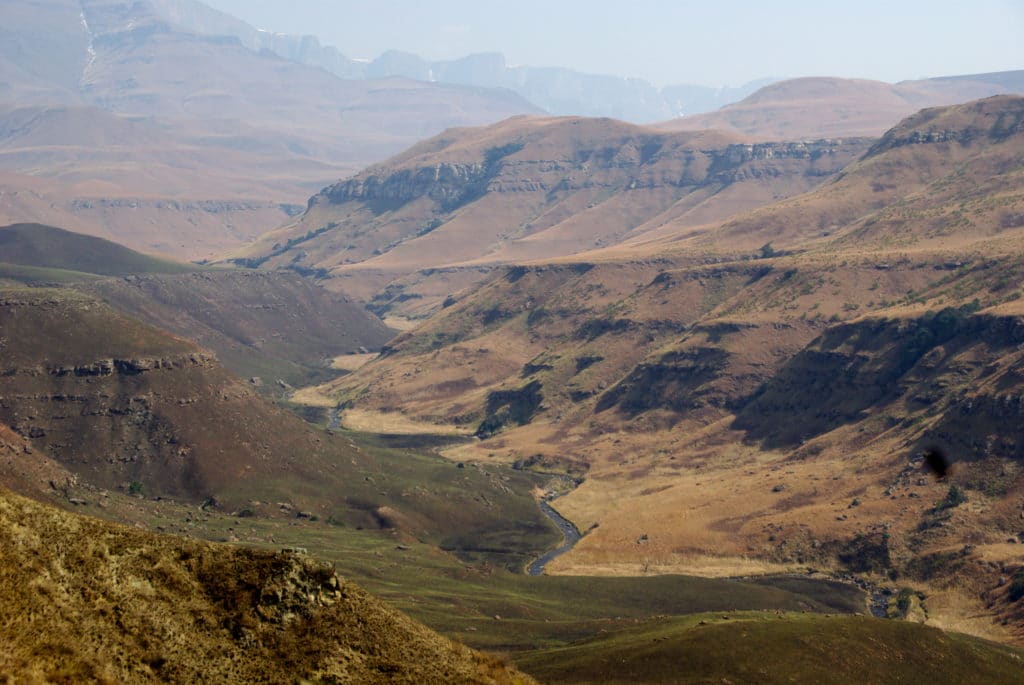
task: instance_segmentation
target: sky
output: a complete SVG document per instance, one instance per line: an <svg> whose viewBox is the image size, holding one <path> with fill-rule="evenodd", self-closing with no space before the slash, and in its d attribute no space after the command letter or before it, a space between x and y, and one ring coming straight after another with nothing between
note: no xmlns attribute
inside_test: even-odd
<svg viewBox="0 0 1024 685"><path fill-rule="evenodd" d="M503 52L510 64L565 67L584 72L643 78L659 86L682 83L732 87L762 77L832 76L866 78L892 82L925 77L1024 69L1024 0L842 0L741 0L637 0L610 2L603 0L522 0L499 2L480 0L204 0L209 5L271 31L314 35L350 57L371 59L391 48L414 53L428 59L450 59L480 52Z"/></svg>

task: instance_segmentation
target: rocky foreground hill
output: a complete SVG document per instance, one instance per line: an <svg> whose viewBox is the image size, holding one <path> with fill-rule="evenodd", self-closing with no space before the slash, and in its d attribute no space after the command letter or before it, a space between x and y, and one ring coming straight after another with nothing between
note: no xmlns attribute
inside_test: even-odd
<svg viewBox="0 0 1024 685"><path fill-rule="evenodd" d="M251 550L150 533L65 512L0 489L0 605L6 618L0 630L0 670L6 677L25 682L128 683L173 682L269 683L276 682L448 683L531 683L535 681L497 660L450 641L387 606L333 572L331 567L298 553ZM10 446L0 435L0 453Z"/></svg>

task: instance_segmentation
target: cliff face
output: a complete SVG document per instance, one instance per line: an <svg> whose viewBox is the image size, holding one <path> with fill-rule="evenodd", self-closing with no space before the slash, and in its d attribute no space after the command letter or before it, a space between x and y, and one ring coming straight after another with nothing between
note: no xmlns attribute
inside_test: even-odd
<svg viewBox="0 0 1024 685"><path fill-rule="evenodd" d="M557 257L641 238L671 221L690 226L702 225L817 186L867 150L869 140L849 140L748 144L712 132L667 134L610 120L518 118L486 128L453 130L418 145L398 157L320 191L297 222L272 233L235 255L235 261L250 266L315 269L358 298L372 301L379 311L426 311L439 305L456 286L423 271L467 263L490 266L522 260ZM458 288L471 284L458 279Z"/></svg>
<svg viewBox="0 0 1024 685"><path fill-rule="evenodd" d="M329 203L338 205L353 201L405 203L427 197L443 207L474 192L497 193L585 189L694 188L730 183L756 176L757 171L742 168L751 162L777 160L800 160L806 164L805 174L826 176L837 171L836 158L848 162L852 153L863 149L861 142L845 143L840 140L782 143L734 144L712 149L673 150L656 159L667 141L655 139L649 141L629 140L616 147L576 151L573 159L551 160L516 160L467 163L439 163L433 166L369 171L326 188L311 200L311 204ZM761 169L770 176L795 172L791 168ZM674 178L672 161L682 162L683 174ZM601 172L617 171L612 177L604 177Z"/></svg>
<svg viewBox="0 0 1024 685"><path fill-rule="evenodd" d="M299 419L262 401L253 386L230 375L213 356L190 343L117 313L96 299L71 291L26 289L0 292L0 324L4 356L0 357L0 424L9 426L33 449L51 457L62 466L99 487L199 501L215 496L238 505L237 499L225 493L247 479L273 478L287 473L303 479L319 458L350 456L350 449L323 441Z"/></svg>

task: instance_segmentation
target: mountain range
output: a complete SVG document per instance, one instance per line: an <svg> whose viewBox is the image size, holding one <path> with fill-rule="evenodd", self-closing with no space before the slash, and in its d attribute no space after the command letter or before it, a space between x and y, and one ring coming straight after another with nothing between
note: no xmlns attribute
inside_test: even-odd
<svg viewBox="0 0 1024 685"><path fill-rule="evenodd" d="M658 90L640 80L581 74L557 68L508 67L500 55L478 55L443 63L428 63L405 53L389 52L368 65L349 59L309 37L292 37L258 30L195 1L165 0L149 2L12 0L0 8L0 223L41 222L108 238L133 248L191 260L219 256L298 216L311 193L450 127L491 124L514 115L551 113L594 114L662 123L667 130L718 127L738 132L746 141L813 140L825 137L876 136L916 109L1022 89L1018 73L935 79L894 85L831 79L785 82L758 90L765 82L715 92L687 85ZM707 120L669 117L725 105L744 96L749 97Z"/></svg>
<svg viewBox="0 0 1024 685"><path fill-rule="evenodd" d="M533 682L508 661L546 682L1018 681L1024 641L1024 262L1024 71L894 83L820 77L770 82L714 112L670 118L711 93L659 90L637 81L507 65L496 53L432 64L400 51L359 63L311 38L270 34L190 0L12 0L0 6L0 224L0 332L0 593L1 672L16 679L66 681ZM575 108L633 117L659 111L657 125L583 116Z"/></svg>
<svg viewBox="0 0 1024 685"><path fill-rule="evenodd" d="M233 37L199 35L171 22L151 3L16 0L0 7L0 172L5 175L0 220L49 222L118 240L128 246L188 258L205 257L256 236L298 211L309 194L332 180L404 148L423 137L457 125L490 123L514 114L540 111L510 91L414 82L406 79L346 81L319 69L246 48Z"/></svg>
<svg viewBox="0 0 1024 685"><path fill-rule="evenodd" d="M641 238L670 224L696 228L813 188L869 149L869 139L824 140L796 143L748 144L742 137L715 132L667 133L605 119L519 117L486 128L451 130L318 193L298 219L231 254L234 262L266 268L296 268L322 276L329 287L339 287L355 297L371 302L376 312L420 316L437 308L447 297L485 277L496 265L570 255Z"/></svg>
<svg viewBox="0 0 1024 685"><path fill-rule="evenodd" d="M1017 564L1020 436L1011 417L1017 413L1021 227L1020 167L1024 97L1000 96L956 107L928 109L905 120L810 191L694 228L683 217L614 246L511 266L456 295L424 323L391 341L377 360L321 389L367 429L397 412L424 428L442 423L477 434L481 442L449 450L452 459L494 459L587 475L582 486L559 500L558 508L588 533L571 554L554 563L560 572L637 573L645 565L667 572L685 569L743 568L753 557L778 570L809 564L889 574L931 587L933 621L953 621L950 608L969 596L982 613L1012 612L998 580ZM920 452L934 443L953 456L959 467L951 486L922 471Z"/></svg>

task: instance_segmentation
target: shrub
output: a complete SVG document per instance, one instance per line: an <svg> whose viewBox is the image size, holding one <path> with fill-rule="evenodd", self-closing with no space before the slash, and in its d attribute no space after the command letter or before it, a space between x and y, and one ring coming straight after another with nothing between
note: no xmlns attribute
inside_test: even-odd
<svg viewBox="0 0 1024 685"><path fill-rule="evenodd" d="M1011 581L1008 594L1011 601L1018 601L1024 597L1024 568L1018 570Z"/></svg>
<svg viewBox="0 0 1024 685"><path fill-rule="evenodd" d="M967 497L957 485L954 484L949 487L946 497L941 501L936 504L936 510L949 509L954 508L967 501Z"/></svg>

